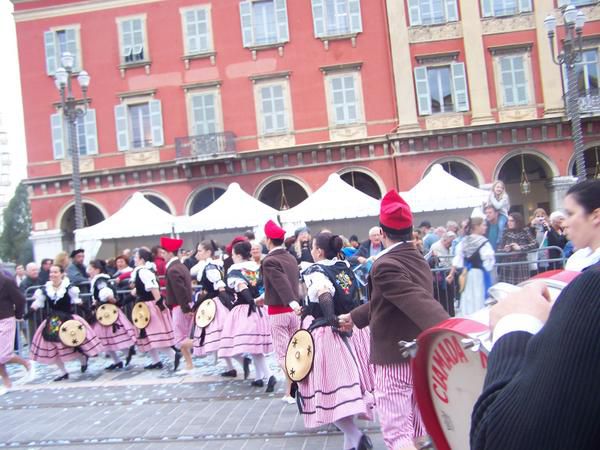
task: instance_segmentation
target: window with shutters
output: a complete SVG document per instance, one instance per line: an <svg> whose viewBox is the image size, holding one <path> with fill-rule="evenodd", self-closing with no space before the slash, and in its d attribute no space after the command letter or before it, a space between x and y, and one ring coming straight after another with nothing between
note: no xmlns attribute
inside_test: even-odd
<svg viewBox="0 0 600 450"><path fill-rule="evenodd" d="M280 134L285 133L289 130L288 123L288 113L286 105L285 92L285 86L282 82L277 84L261 84L258 89L259 96L258 100L260 103L259 108L261 113L260 122L261 135L274 134Z"/></svg>
<svg viewBox="0 0 600 450"><path fill-rule="evenodd" d="M115 117L118 149L121 151L144 149L150 147L158 147L164 145L162 110L160 100L141 101L132 101L115 106Z"/></svg>
<svg viewBox="0 0 600 450"><path fill-rule="evenodd" d="M183 38L185 55L192 55L201 54L213 51L212 25L211 22L211 5L196 6L198 7L184 8L180 10L182 21Z"/></svg>
<svg viewBox="0 0 600 450"><path fill-rule="evenodd" d="M501 107L512 107L528 105L531 103L529 64L528 57L524 54L507 54L505 55L499 55L496 59L496 75L500 82L501 102Z"/></svg>
<svg viewBox="0 0 600 450"><path fill-rule="evenodd" d="M188 91L187 97L189 125L189 136L205 136L223 132L220 94L217 86L211 88L197 89Z"/></svg>
<svg viewBox="0 0 600 450"><path fill-rule="evenodd" d="M96 114L94 109L87 109L86 114L77 118L75 125L75 146L81 156L93 155L98 153L98 145L96 119ZM64 116L61 110L56 113L51 115L51 130L53 153L54 159L61 159L68 158L70 154L69 127L69 123Z"/></svg>
<svg viewBox="0 0 600 450"><path fill-rule="evenodd" d="M420 115L426 115L468 111L469 107L466 77L464 63L452 63L448 65L438 66L419 66L415 68L415 84L417 92L418 107Z"/></svg>
<svg viewBox="0 0 600 450"><path fill-rule="evenodd" d="M257 127L258 143L260 149L285 147L295 145L293 118L289 77L289 72L252 77Z"/></svg>
<svg viewBox="0 0 600 450"><path fill-rule="evenodd" d="M313 19L315 36L318 38L324 38L337 36L352 35L362 32L362 22L361 15L360 0L312 0L312 5Z"/></svg>
<svg viewBox="0 0 600 450"><path fill-rule="evenodd" d="M499 17L515 15L521 13L532 12L532 0L481 0L482 13L483 17Z"/></svg>
<svg viewBox="0 0 600 450"><path fill-rule="evenodd" d="M328 109L330 117L330 124L334 126L347 126L364 123L364 118L361 83L360 73L356 71L338 73L332 72L326 75L326 88L328 104Z"/></svg>
<svg viewBox="0 0 600 450"><path fill-rule="evenodd" d="M457 0L408 0L409 16L411 26L444 24L442 23L453 22L458 20L458 15Z"/></svg>
<svg viewBox="0 0 600 450"><path fill-rule="evenodd" d="M146 62L149 61L149 55L146 28L146 18L144 14L143 16L117 18L119 37L121 61L122 65L127 65Z"/></svg>
<svg viewBox="0 0 600 450"><path fill-rule="evenodd" d="M286 0L247 0L240 2L240 17L242 30L243 44L244 47L256 47L272 45L283 43L289 41L289 33Z"/></svg>
<svg viewBox="0 0 600 450"><path fill-rule="evenodd" d="M74 62L73 71L78 72L82 66L81 61L80 28L78 24L66 27L54 28L44 32L44 43L46 63L46 70L47 74L53 76L57 68L61 66L61 58L63 53L68 52L74 55Z"/></svg>
<svg viewBox="0 0 600 450"><path fill-rule="evenodd" d="M587 49L582 52L581 60L575 64L575 72L579 95L583 96L591 94L594 95L598 95L598 81L600 70L599 71L598 50L596 49Z"/></svg>

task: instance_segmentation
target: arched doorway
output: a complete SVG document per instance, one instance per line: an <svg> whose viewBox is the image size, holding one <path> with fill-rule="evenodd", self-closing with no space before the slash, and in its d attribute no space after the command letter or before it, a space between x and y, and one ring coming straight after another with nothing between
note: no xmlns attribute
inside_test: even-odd
<svg viewBox="0 0 600 450"><path fill-rule="evenodd" d="M550 197L546 184L552 177L552 172L549 166L543 159L536 155L524 153L515 155L506 160L501 167L498 173L498 178L505 183L507 192L509 194L511 206L510 210L520 212L526 220L530 217L536 208L544 208L550 214Z"/></svg>
<svg viewBox="0 0 600 450"><path fill-rule="evenodd" d="M363 172L357 171L349 171L341 174L340 176L343 181L360 191L376 199L381 199L382 195L379 185L375 179L369 175Z"/></svg>
<svg viewBox="0 0 600 450"><path fill-rule="evenodd" d="M584 151L584 155L586 172L586 179L600 179L600 146L594 146L589 148ZM570 172L572 176L577 177L577 169L575 159L573 156L571 163L571 168Z"/></svg>
<svg viewBox="0 0 600 450"><path fill-rule="evenodd" d="M172 214L171 208L169 206L165 200L156 195L147 193L144 193L144 197L156 206L170 214Z"/></svg>
<svg viewBox="0 0 600 450"><path fill-rule="evenodd" d="M225 191L225 189L218 187L209 187L201 190L194 195L190 202L188 210L188 214L191 215L195 214L207 207L220 197Z"/></svg>
<svg viewBox="0 0 600 450"><path fill-rule="evenodd" d="M451 175L468 184L475 187L479 187L479 182L477 176L471 167L461 162L457 161L453 161L449 160L440 163L444 170Z"/></svg>
<svg viewBox="0 0 600 450"><path fill-rule="evenodd" d="M258 194L258 199L264 203L278 210L285 210L295 206L307 198L308 194L304 187L297 182L290 179L282 179L284 178L274 180L265 185Z"/></svg>
<svg viewBox="0 0 600 450"><path fill-rule="evenodd" d="M71 205L63 214L60 223L60 228L63 234L63 248L69 251L73 249L74 243L75 215L74 217L74 205ZM85 201L83 204L84 227L92 226L106 219L102 211L96 206Z"/></svg>

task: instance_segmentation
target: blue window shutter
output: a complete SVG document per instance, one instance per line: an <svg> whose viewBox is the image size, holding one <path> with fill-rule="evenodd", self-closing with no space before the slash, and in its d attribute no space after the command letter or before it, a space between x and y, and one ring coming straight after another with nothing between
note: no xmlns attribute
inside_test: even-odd
<svg viewBox="0 0 600 450"><path fill-rule="evenodd" d="M243 42L243 47L249 47L253 45L254 41L253 35L252 12L252 3L248 1L241 1L240 4L240 12L241 26Z"/></svg>
<svg viewBox="0 0 600 450"><path fill-rule="evenodd" d="M315 37L321 37L326 35L325 22L325 7L324 0L312 0L312 5L313 21Z"/></svg>
<svg viewBox="0 0 600 450"><path fill-rule="evenodd" d="M275 14L277 26L277 42L289 42L289 37L288 18L287 11L286 0L274 0Z"/></svg>
<svg viewBox="0 0 600 450"><path fill-rule="evenodd" d="M353 33L357 33L362 32L362 24L361 15L360 0L348 0L348 7L350 26L350 31Z"/></svg>
<svg viewBox="0 0 600 450"><path fill-rule="evenodd" d="M428 80L427 71L427 67L423 66L419 66L414 69L415 78L415 82L418 104L419 115L431 115L431 101Z"/></svg>
<svg viewBox="0 0 600 450"><path fill-rule="evenodd" d="M88 109L84 117L84 121L86 141L86 154L89 155L98 153L98 144L97 133L96 116L95 109Z"/></svg>
<svg viewBox="0 0 600 450"><path fill-rule="evenodd" d="M519 12L531 12L532 10L532 4L531 0L519 0Z"/></svg>
<svg viewBox="0 0 600 450"><path fill-rule="evenodd" d="M66 40L66 45L69 52L73 55L74 61L73 67L73 71L77 72L81 70L81 64L79 60L79 53L77 43L77 36L76 38L77 33L76 29L71 28L65 30Z"/></svg>
<svg viewBox="0 0 600 450"><path fill-rule="evenodd" d="M130 145L129 132L128 116L127 105L116 105L114 109L115 113L116 133L118 150L123 151L128 150Z"/></svg>
<svg viewBox="0 0 600 450"><path fill-rule="evenodd" d="M51 135L52 139L53 155L54 159L63 159L65 156L65 149L63 121L63 116L62 111L51 115Z"/></svg>
<svg viewBox="0 0 600 450"><path fill-rule="evenodd" d="M493 0L481 0L482 8L482 13L483 17L493 17L494 15L493 4Z"/></svg>
<svg viewBox="0 0 600 450"><path fill-rule="evenodd" d="M408 4L409 12L410 25L413 26L421 25L420 9L419 0L409 0Z"/></svg>
<svg viewBox="0 0 600 450"><path fill-rule="evenodd" d="M445 4L446 20L448 22L453 22L458 21L458 17L457 2L456 0L445 0Z"/></svg>
<svg viewBox="0 0 600 450"><path fill-rule="evenodd" d="M163 124L162 117L161 104L160 100L151 100L149 103L150 115L150 119L152 134L152 145L156 147L164 145Z"/></svg>
<svg viewBox="0 0 600 450"><path fill-rule="evenodd" d="M44 32L44 41L46 61L46 70L48 75L54 75L57 66L56 53L55 33L52 31Z"/></svg>
<svg viewBox="0 0 600 450"><path fill-rule="evenodd" d="M464 63L453 63L451 66L453 85L455 109L457 112L468 111L469 109L468 91L466 78L465 67Z"/></svg>

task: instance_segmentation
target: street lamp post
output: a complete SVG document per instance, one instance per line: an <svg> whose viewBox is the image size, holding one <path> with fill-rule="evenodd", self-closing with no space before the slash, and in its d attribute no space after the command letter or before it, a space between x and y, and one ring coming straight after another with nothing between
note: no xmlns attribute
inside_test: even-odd
<svg viewBox="0 0 600 450"><path fill-rule="evenodd" d="M83 96L83 101L81 102L75 99L72 89L72 80L74 60L74 56L68 52L64 52L61 58L61 67L57 68L55 74L55 84L61 95L61 107L65 118L68 124L68 150L71 158L72 166L72 184L74 195L75 229L79 229L84 227L80 172L79 147L77 144L77 120L85 115L87 111L87 91L90 81L90 77L86 71L82 70L78 73L77 80L81 88Z"/></svg>
<svg viewBox="0 0 600 450"><path fill-rule="evenodd" d="M552 59L555 64L565 67L567 76L567 112L571 123L574 146L577 175L579 182L586 179L584 148L578 97L578 88L574 65L582 60L582 34L585 21L585 15L571 4L569 0L559 0L565 31L562 49L556 56L554 50L554 38L556 34L557 22L556 18L552 15L547 16L544 23L550 43Z"/></svg>

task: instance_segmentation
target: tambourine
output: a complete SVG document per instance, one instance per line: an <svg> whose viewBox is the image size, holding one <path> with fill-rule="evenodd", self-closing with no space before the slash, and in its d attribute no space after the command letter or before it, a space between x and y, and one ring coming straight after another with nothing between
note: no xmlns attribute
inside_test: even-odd
<svg viewBox="0 0 600 450"><path fill-rule="evenodd" d="M293 334L288 344L285 360L285 367L286 373L289 379L294 382L298 382L302 381L309 375L312 370L314 361L314 340L310 332L304 329L300 329Z"/></svg>
<svg viewBox="0 0 600 450"><path fill-rule="evenodd" d="M70 347L77 347L81 345L85 341L86 337L86 329L83 323L79 321L74 319L70 319L62 323L59 330L59 339L65 346Z"/></svg>
<svg viewBox="0 0 600 450"><path fill-rule="evenodd" d="M112 325L116 322L118 318L119 310L117 306L109 303L106 303L99 306L96 311L96 318L98 322L102 325L107 327Z"/></svg>
<svg viewBox="0 0 600 450"><path fill-rule="evenodd" d="M134 305L132 312L132 321L134 326L139 329L143 329L147 327L150 322L151 314L150 316L150 311L147 305L143 302L139 302Z"/></svg>
<svg viewBox="0 0 600 450"><path fill-rule="evenodd" d="M200 328L204 328L208 326L214 319L216 315L217 306L213 299L206 299L200 304L196 313L195 319L196 325Z"/></svg>

